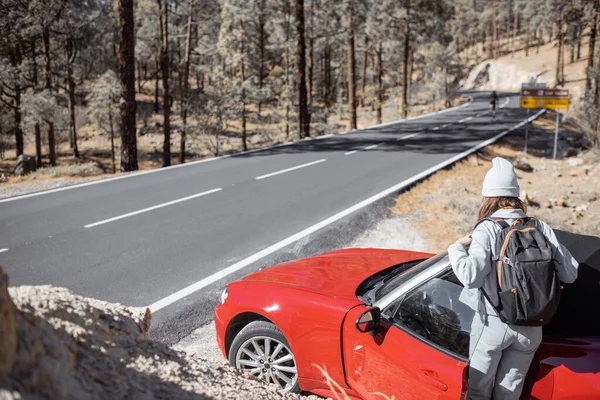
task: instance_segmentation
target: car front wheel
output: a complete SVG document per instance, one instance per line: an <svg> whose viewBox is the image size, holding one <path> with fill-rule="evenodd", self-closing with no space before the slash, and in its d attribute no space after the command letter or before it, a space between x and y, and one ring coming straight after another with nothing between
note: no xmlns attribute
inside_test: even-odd
<svg viewBox="0 0 600 400"><path fill-rule="evenodd" d="M277 385L289 392L296 393L300 392L295 358L285 337L275 325L266 321L254 321L243 328L234 339L229 352L229 361L232 366L249 372L258 378Z"/></svg>

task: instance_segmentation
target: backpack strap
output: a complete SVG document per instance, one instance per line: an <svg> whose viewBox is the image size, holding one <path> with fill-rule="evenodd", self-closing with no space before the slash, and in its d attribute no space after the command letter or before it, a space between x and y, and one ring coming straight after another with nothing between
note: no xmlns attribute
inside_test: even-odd
<svg viewBox="0 0 600 400"><path fill-rule="evenodd" d="M501 229L504 229L510 226L504 219L498 219L488 218L490 217L479 220L477 223L476 223L473 229L474 230L482 223L485 221L489 221L493 222L501 227Z"/></svg>

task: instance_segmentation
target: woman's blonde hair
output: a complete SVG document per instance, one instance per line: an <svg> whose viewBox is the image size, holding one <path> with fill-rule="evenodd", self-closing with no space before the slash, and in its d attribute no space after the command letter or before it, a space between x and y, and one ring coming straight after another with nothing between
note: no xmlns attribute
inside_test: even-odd
<svg viewBox="0 0 600 400"><path fill-rule="evenodd" d="M492 214L498 210L503 208L520 209L526 213L527 211L527 206L523 201L516 197L484 197L478 212L477 220L481 220L485 218L489 218Z"/></svg>

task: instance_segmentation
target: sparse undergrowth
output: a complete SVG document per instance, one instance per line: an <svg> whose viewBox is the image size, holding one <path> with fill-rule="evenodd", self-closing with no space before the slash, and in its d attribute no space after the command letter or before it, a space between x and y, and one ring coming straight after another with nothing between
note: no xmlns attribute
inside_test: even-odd
<svg viewBox="0 0 600 400"><path fill-rule="evenodd" d="M94 162L87 162L87 163L67 165L62 165L51 167L41 168L30 174L29 177L34 179L43 178L73 177L86 177L102 175L105 172Z"/></svg>

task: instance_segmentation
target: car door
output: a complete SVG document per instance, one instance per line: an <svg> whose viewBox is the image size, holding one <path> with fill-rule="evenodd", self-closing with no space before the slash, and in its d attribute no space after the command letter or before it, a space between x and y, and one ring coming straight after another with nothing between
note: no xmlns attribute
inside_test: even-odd
<svg viewBox="0 0 600 400"><path fill-rule="evenodd" d="M381 325L376 334L362 333L356 329L355 322L368 307L359 305L348 312L342 328L342 343L347 383L366 399L412 399L459 399L465 397L466 377L470 324L475 313L464 301L465 291L461 286L449 281L436 278L405 294L382 312Z"/></svg>

